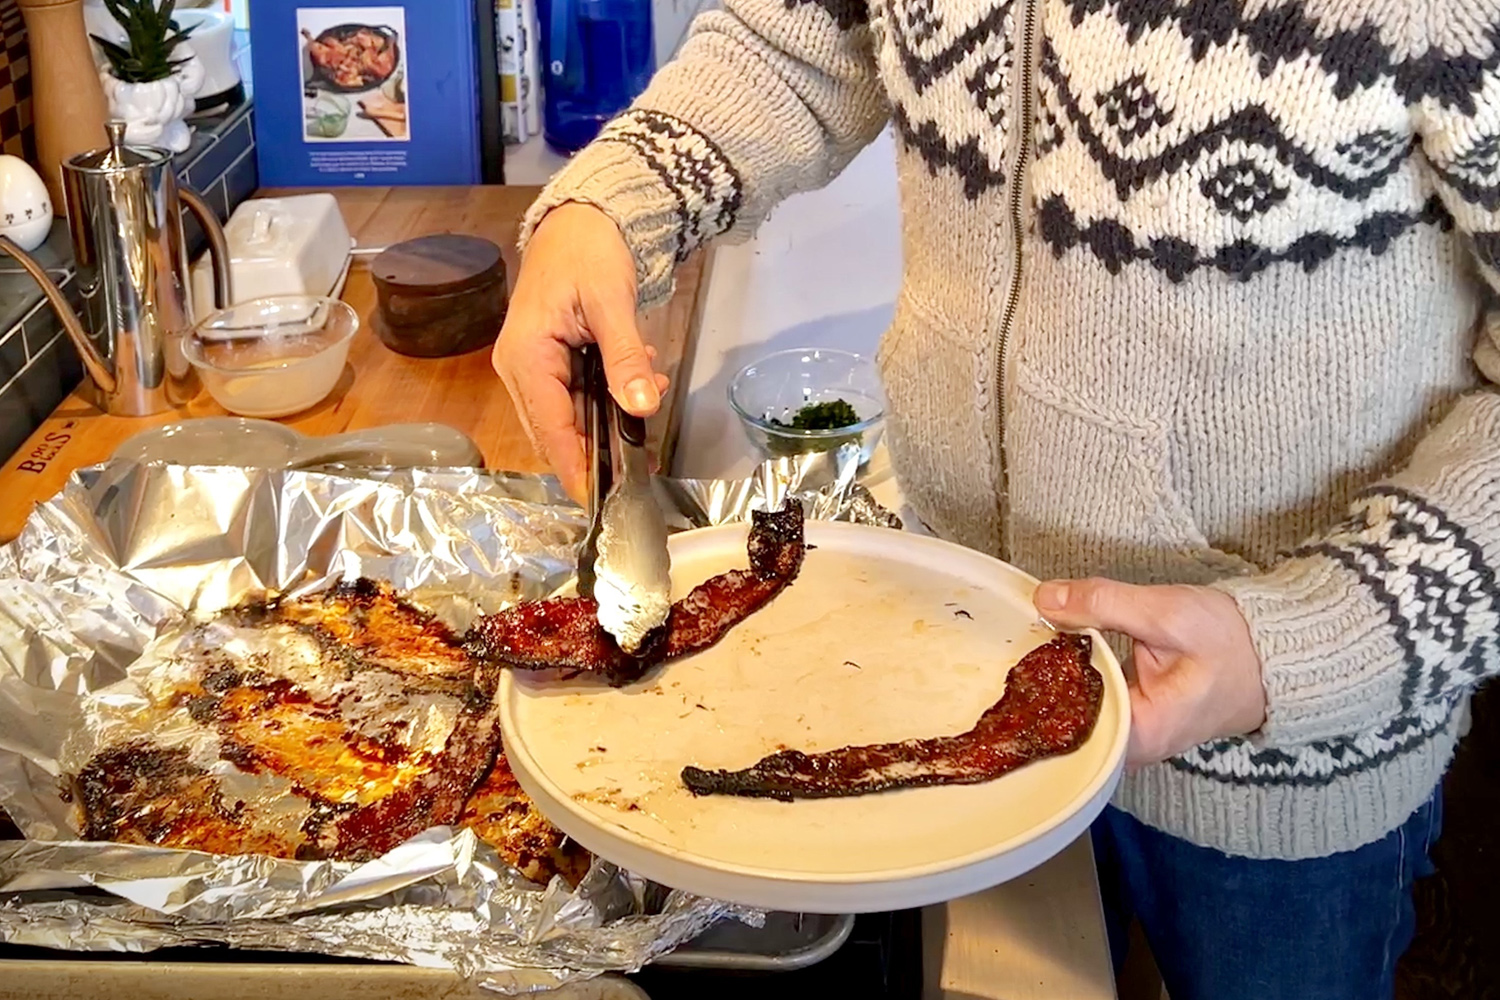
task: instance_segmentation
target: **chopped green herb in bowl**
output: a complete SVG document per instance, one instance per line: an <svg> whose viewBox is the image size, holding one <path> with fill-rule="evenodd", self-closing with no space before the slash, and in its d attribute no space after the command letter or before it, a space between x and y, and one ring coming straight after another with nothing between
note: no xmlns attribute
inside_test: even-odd
<svg viewBox="0 0 1500 1000"><path fill-rule="evenodd" d="M802 430L833 430L849 426L860 422L860 418L855 408L844 399L837 399L832 401L808 404L797 411L789 424L771 417L772 425Z"/></svg>
<svg viewBox="0 0 1500 1000"><path fill-rule="evenodd" d="M784 422L773 417L768 420L773 427L797 431L832 431L861 423L858 411L843 398L830 401L807 404L794 413L790 422ZM836 450L846 444L861 442L862 434L806 437L771 435L767 442L768 449L778 455L789 455L815 451Z"/></svg>
<svg viewBox="0 0 1500 1000"><path fill-rule="evenodd" d="M729 399L750 437L766 457L775 458L840 449L851 444L858 446L861 466L868 462L882 434L884 399L875 368L868 359L846 352L818 349L799 349L779 352L744 367L731 383Z"/></svg>

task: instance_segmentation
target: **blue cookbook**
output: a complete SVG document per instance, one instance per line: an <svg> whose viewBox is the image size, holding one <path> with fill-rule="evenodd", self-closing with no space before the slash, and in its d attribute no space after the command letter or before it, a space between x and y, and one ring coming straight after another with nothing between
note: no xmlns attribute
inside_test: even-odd
<svg viewBox="0 0 1500 1000"><path fill-rule="evenodd" d="M474 0L419 0L409 3L372 4L367 0L257 0L252 10L250 31L260 183L270 187L317 187L359 185L459 185L481 183L477 42Z"/></svg>

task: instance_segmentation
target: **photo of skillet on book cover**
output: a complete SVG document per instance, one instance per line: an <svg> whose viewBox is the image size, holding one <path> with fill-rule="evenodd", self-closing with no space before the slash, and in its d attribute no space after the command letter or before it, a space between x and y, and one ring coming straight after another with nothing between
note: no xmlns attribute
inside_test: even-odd
<svg viewBox="0 0 1500 1000"><path fill-rule="evenodd" d="M465 185L481 183L477 42L474 0L424 0L420 2L372 4L366 0L284 0L256 5L251 27L260 183L270 187L369 185Z"/></svg>

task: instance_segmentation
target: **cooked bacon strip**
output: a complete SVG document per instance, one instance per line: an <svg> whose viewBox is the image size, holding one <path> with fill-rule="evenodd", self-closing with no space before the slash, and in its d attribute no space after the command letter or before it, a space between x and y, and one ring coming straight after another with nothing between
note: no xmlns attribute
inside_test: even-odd
<svg viewBox="0 0 1500 1000"><path fill-rule="evenodd" d="M652 664L648 658L660 647L660 631L649 634L637 657L626 654L598 623L596 601L583 598L560 598L541 601L526 601L493 615L483 616L473 624L466 638L466 646L477 659L504 667L525 670L559 669L570 676L582 673L595 673L621 685L639 678Z"/></svg>
<svg viewBox="0 0 1500 1000"><path fill-rule="evenodd" d="M139 739L98 751L70 782L69 795L81 808L84 838L235 854L252 853L303 859L369 860L434 825L468 826L525 875L544 884L557 872L575 884L591 863L589 855L552 828L514 781L501 748L494 668L471 660L447 625L378 582L359 578L306 597L255 601L223 612L223 621L241 628L265 629L295 649L314 653L311 663L292 656L292 675L275 673L262 653L243 656L212 648L193 653L185 678L163 693L158 710L184 709L191 723L217 738L218 756L244 775L275 775L291 785L291 794L246 803L229 794L227 784L182 749ZM412 729L444 719L452 712L451 728L420 738Z"/></svg>
<svg viewBox="0 0 1500 1000"><path fill-rule="evenodd" d="M456 824L463 815L466 800L486 776L501 749L498 706L492 706L482 714L465 711L448 740L440 760L409 783L379 801L347 811L335 809L325 822L316 816L304 828L312 843L299 856L310 858L340 858L366 860L377 857L432 826ZM502 841L494 846L510 861L515 846Z"/></svg>
<svg viewBox="0 0 1500 1000"><path fill-rule="evenodd" d="M464 713L442 753L406 782L367 802L338 803L297 782L297 790L313 809L297 838L278 831L243 802L227 803L217 777L190 762L185 751L137 741L96 754L79 774L72 792L84 807L84 839L165 846L224 854L258 853L307 860L335 859L361 861L377 857L432 826L457 824L464 815L466 800L495 761L500 742L496 710L479 714ZM512 830L515 840L492 836L508 832L498 825L477 832L513 864L523 860L538 875L551 873L534 849L538 831ZM248 747L226 741L226 747L242 751L232 762L250 773L278 770L243 752Z"/></svg>
<svg viewBox="0 0 1500 1000"><path fill-rule="evenodd" d="M907 787L988 782L1035 760L1070 753L1085 743L1096 723L1102 706L1103 679L1091 663L1092 644L1087 635L1063 634L1027 654L1009 673L1001 700L983 713L975 727L961 735L846 748L814 754L791 750L774 754L741 771L707 770L689 766L682 771L682 781L694 795L728 795L779 799L848 797Z"/></svg>
<svg viewBox="0 0 1500 1000"><path fill-rule="evenodd" d="M720 641L733 627L766 605L798 576L805 555L804 518L800 504L792 499L777 513L753 512L747 547L750 569L725 572L700 584L671 608L657 662L670 660L706 649Z"/></svg>
<svg viewBox="0 0 1500 1000"><path fill-rule="evenodd" d="M255 853L294 858L300 844L264 823L242 803L225 800L217 777L190 762L186 750L160 747L136 740L95 754L72 783L65 796L81 805L84 814L83 839L170 847L224 854Z"/></svg>
<svg viewBox="0 0 1500 1000"><path fill-rule="evenodd" d="M248 628L287 626L315 640L323 651L326 665L342 677L373 668L399 676L410 690L442 691L458 697L470 697L476 685L495 681L491 671L476 664L463 648L457 634L430 612L420 609L401 597L389 585L367 578L339 581L320 593L297 598L280 597L248 602L222 612L223 619Z"/></svg>
<svg viewBox="0 0 1500 1000"><path fill-rule="evenodd" d="M473 792L465 806L459 825L473 830L479 838L493 845L504 845L503 854L508 862L533 882L546 885L554 875L561 875L570 886L576 887L589 870L593 858L586 850L556 829L541 813L521 788L502 752L481 785Z"/></svg>
<svg viewBox="0 0 1500 1000"><path fill-rule="evenodd" d="M567 677L589 672L619 685L637 680L655 665L711 647L736 625L767 604L798 575L805 552L803 510L794 499L776 513L753 512L747 547L751 568L726 572L701 584L673 606L664 625L649 635L636 655L625 653L597 621L597 604L590 598L566 598L524 602L499 613L479 618L466 637L465 647L479 660L516 670L561 670Z"/></svg>

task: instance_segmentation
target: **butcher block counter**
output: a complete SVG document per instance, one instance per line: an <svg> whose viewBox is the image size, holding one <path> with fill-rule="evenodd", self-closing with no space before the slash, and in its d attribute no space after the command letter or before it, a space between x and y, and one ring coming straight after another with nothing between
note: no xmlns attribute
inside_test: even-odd
<svg viewBox="0 0 1500 1000"><path fill-rule="evenodd" d="M332 395L313 409L281 421L304 433L321 436L397 423L436 422L464 431L479 446L489 469L527 472L542 471L510 398L492 369L487 349L441 360L410 358L388 350L379 340L368 323L376 307L376 292L369 270L371 251L420 235L449 232L479 235L501 245L512 287L518 265L515 247L520 221L538 189L505 186L453 188L368 188L334 190L358 249L342 296L362 318L342 379ZM0 470L0 543L16 537L35 504L57 494L74 470L107 460L120 443L142 430L196 416L222 416L226 413L203 391L183 409L142 418L109 417L90 404L82 388L67 398ZM669 303L642 316L642 336L658 350L658 367L674 381L651 428L655 448L666 466L675 446L683 380L674 376L688 368L710 258L705 254L688 261L679 271L678 291ZM289 191L266 191L265 195L294 194Z"/></svg>

